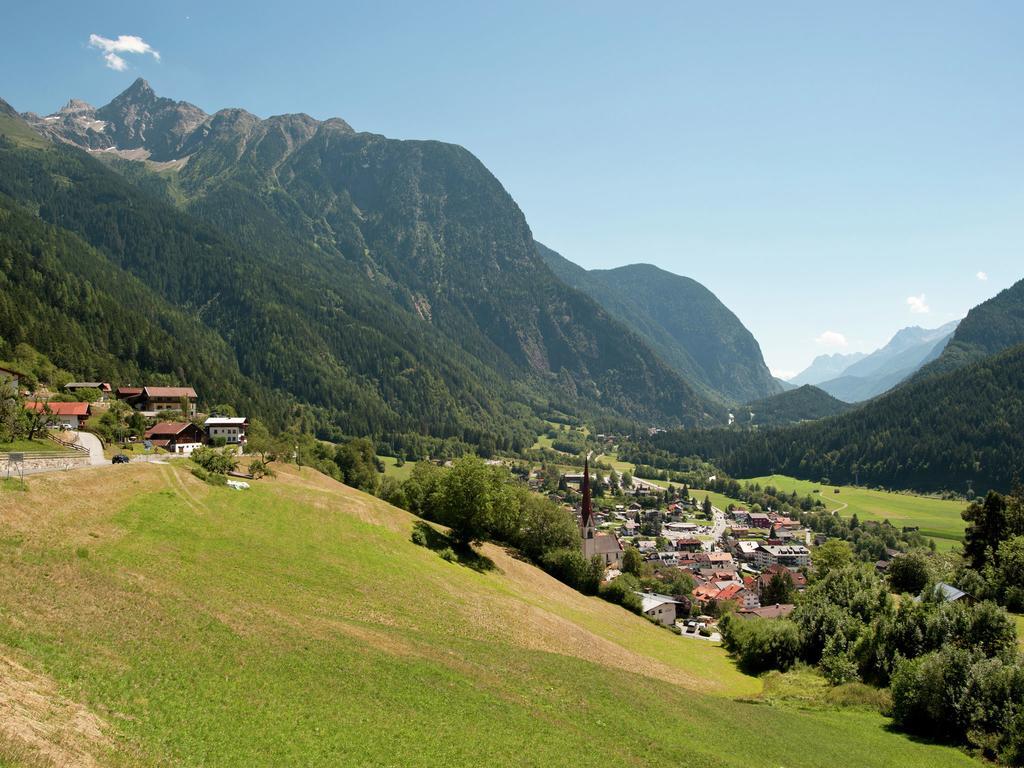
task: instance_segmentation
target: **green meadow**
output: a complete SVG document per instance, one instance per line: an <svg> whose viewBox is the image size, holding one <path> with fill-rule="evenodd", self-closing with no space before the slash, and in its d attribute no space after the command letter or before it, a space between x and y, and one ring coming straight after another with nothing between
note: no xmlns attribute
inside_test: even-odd
<svg viewBox="0 0 1024 768"><path fill-rule="evenodd" d="M127 465L34 478L26 493L5 495L0 524L0 765L221 766L457 766L698 765L716 768L819 768L824 765L961 767L977 764L956 750L910 740L887 729L885 717L868 708L764 698L762 680L741 674L718 646L677 637L612 604L582 596L493 545L482 548L494 568L471 570L410 542L412 516L313 472L286 467L243 492L202 484L181 465Z"/></svg>
<svg viewBox="0 0 1024 768"><path fill-rule="evenodd" d="M386 456L378 456L378 458L384 466L384 472L386 476L394 477L397 481L404 481L410 476L416 463L407 461L400 466L396 457Z"/></svg>
<svg viewBox="0 0 1024 768"><path fill-rule="evenodd" d="M845 486L827 486L782 475L772 475L753 478L744 482L756 482L762 486L771 485L787 492L795 491L800 495L811 494L822 499L828 509L838 511L846 518L855 514L862 520L887 520L895 526L918 526L923 534L934 539L940 548L948 550L962 541L965 528L965 523L960 515L966 506L964 502Z"/></svg>

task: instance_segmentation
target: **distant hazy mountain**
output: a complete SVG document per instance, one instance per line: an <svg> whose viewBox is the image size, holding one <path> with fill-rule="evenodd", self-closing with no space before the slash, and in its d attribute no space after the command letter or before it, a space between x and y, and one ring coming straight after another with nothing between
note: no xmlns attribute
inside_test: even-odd
<svg viewBox="0 0 1024 768"><path fill-rule="evenodd" d="M568 284L591 296L611 315L639 335L675 370L705 394L727 402L746 402L778 393L783 389L769 372L757 341L735 315L706 287L692 279L671 273L649 264L635 264L607 270L586 270L539 243L538 252L555 274Z"/></svg>
<svg viewBox="0 0 1024 768"><path fill-rule="evenodd" d="M761 426L780 426L818 419L843 413L855 406L837 399L817 387L810 385L803 386L745 405L736 415L737 423Z"/></svg>
<svg viewBox="0 0 1024 768"><path fill-rule="evenodd" d="M912 375L922 367L939 356L949 341L957 325L955 321L934 329L924 329L916 326L902 329L883 347L857 361L845 368L840 376L820 383L820 388L839 399L850 403L868 400L889 390Z"/></svg>
<svg viewBox="0 0 1024 768"><path fill-rule="evenodd" d="M817 385L842 375L847 368L865 357L865 353L855 352L857 353L843 353L825 354L817 356L810 366L796 376L788 380L788 383L796 387L802 386L806 384Z"/></svg>

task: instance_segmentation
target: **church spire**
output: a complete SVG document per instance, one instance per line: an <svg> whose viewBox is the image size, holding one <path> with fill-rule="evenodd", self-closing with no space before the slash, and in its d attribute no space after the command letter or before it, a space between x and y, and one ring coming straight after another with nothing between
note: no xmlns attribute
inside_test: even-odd
<svg viewBox="0 0 1024 768"><path fill-rule="evenodd" d="M589 463L589 452L585 459L582 488L581 523L583 527L588 527L592 522L593 517L590 486Z"/></svg>

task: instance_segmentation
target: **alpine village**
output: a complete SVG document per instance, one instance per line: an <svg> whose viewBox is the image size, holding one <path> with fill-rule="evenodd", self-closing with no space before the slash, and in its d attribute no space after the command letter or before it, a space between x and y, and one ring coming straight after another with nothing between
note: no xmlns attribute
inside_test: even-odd
<svg viewBox="0 0 1024 768"><path fill-rule="evenodd" d="M1024 766L1024 263L994 291L979 275L963 315L931 321L924 293L906 300L915 320L855 354L837 334L790 342L806 369L781 377L740 317L703 284L622 253L620 266L586 269L537 241L522 209L482 161L458 144L366 133L340 118L293 113L262 117L231 105L212 111L161 94L127 68L173 66L140 37L91 37L84 50L122 91L100 108L74 97L46 115L0 100L0 768L75 766L788 766ZM780 292L739 314L784 317L801 297ZM698 271L723 286L746 279L741 268L723 262ZM607 158L600 172L614 176L626 158ZM502 161L519 190L527 177Z"/></svg>

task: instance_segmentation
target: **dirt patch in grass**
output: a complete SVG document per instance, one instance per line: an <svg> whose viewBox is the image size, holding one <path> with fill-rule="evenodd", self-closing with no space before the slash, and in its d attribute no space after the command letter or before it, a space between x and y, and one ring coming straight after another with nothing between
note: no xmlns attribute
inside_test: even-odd
<svg viewBox="0 0 1024 768"><path fill-rule="evenodd" d="M5 751L32 764L89 768L99 765L96 755L109 751L111 745L106 734L107 726L101 719L82 706L60 695L54 682L29 670L6 656L0 654L0 734L3 738Z"/></svg>

